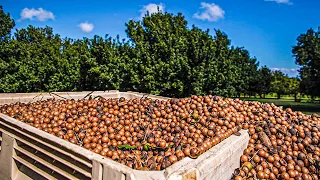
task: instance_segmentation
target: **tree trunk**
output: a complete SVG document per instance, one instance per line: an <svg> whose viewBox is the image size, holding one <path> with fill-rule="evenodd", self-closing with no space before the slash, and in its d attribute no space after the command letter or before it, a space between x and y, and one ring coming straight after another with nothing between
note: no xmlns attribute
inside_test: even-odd
<svg viewBox="0 0 320 180"><path fill-rule="evenodd" d="M281 98L281 94L279 93L277 93L277 99L280 99Z"/></svg>
<svg viewBox="0 0 320 180"><path fill-rule="evenodd" d="M263 94L263 98L265 99L266 98L266 94Z"/></svg>
<svg viewBox="0 0 320 180"><path fill-rule="evenodd" d="M263 94L259 93L260 98L262 99L262 95Z"/></svg>

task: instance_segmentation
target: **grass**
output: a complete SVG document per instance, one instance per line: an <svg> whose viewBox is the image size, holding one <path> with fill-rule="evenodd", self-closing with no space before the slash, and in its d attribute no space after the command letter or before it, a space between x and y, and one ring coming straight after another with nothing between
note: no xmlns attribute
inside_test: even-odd
<svg viewBox="0 0 320 180"><path fill-rule="evenodd" d="M295 111L300 111L306 114L311 114L315 113L320 114L320 104L316 103L310 103L308 98L301 98L302 102L295 102L293 98L294 97L286 97L279 99L274 98L270 97L262 98L251 98L243 97L239 99L241 99L251 101L258 101L264 103L273 103L278 106L283 106L284 110L286 108L290 108Z"/></svg>

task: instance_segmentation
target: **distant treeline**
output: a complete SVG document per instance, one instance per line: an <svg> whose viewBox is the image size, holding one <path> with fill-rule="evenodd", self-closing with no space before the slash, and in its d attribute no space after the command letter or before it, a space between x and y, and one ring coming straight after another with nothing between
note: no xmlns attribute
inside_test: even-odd
<svg viewBox="0 0 320 180"><path fill-rule="evenodd" d="M125 91L130 90L166 96L182 97L194 94L200 95L209 94L215 94L225 96L236 96L241 93L262 95L271 92L275 92L279 94L291 94L300 91L300 80L296 78L291 78L279 71L272 72L267 66L259 67L259 63L256 58L250 56L249 52L242 47L232 46L226 34L219 30L214 30L213 36L209 34L209 30L205 31L195 26L187 29L187 22L182 14L157 13L144 17L142 21L130 21L125 24L128 40L121 40L117 38L95 36L91 39L87 38L79 39L61 38L58 34L54 34L51 27L40 28L29 26L25 29L16 30L14 34L10 33L16 24L9 14L4 13L1 6L0 16L0 92L22 92L104 90L116 89Z"/></svg>

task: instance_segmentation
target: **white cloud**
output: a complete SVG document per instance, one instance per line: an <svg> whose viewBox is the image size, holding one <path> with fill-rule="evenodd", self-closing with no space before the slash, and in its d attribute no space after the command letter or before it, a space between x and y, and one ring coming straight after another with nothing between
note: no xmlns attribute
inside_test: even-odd
<svg viewBox="0 0 320 180"><path fill-rule="evenodd" d="M290 2L290 0L264 0L270 2L275 2L279 4L286 4L291 5L294 3Z"/></svg>
<svg viewBox="0 0 320 180"><path fill-rule="evenodd" d="M211 22L215 22L219 20L224 18L225 11L217 5L213 3L211 3L201 2L201 7L199 8L204 10L199 13L200 12L198 12L193 15L194 18L202 20L207 20Z"/></svg>
<svg viewBox="0 0 320 180"><path fill-rule="evenodd" d="M280 71L286 74L296 74L299 72L297 70L299 69L291 68L269 68L273 71Z"/></svg>
<svg viewBox="0 0 320 180"><path fill-rule="evenodd" d="M89 32L93 31L94 27L94 25L90 23L86 22L82 22L84 23L80 23L78 26L82 29L81 30L87 33L91 33Z"/></svg>
<svg viewBox="0 0 320 180"><path fill-rule="evenodd" d="M158 7L160 12L164 12L165 6L165 5L161 3L159 4L150 3L147 5L143 6L143 7L140 11L141 13L140 18L143 18L147 13L148 11L150 15L154 13L157 13L158 11Z"/></svg>
<svg viewBox="0 0 320 180"><path fill-rule="evenodd" d="M28 19L33 20L35 18L40 21L45 21L49 19L55 19L55 17L53 13L49 11L45 10L42 8L38 8L38 10L37 10L33 8L31 9L25 8L21 11L20 16L21 16L20 20L23 20Z"/></svg>

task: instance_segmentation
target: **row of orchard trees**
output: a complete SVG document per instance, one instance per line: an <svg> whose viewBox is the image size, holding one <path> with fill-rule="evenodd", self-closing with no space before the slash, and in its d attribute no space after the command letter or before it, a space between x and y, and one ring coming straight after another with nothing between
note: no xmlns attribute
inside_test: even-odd
<svg viewBox="0 0 320 180"><path fill-rule="evenodd" d="M114 89L123 90L129 90L168 96L182 97L194 94L216 94L226 96L237 96L241 93L250 94L265 94L272 91L280 94L289 93L287 87L279 88L284 86L283 79L278 78L289 78L280 72L272 72L266 67L259 68L259 64L256 58L250 56L249 52L243 48L231 46L227 35L219 30L215 30L214 35L210 35L208 30L204 31L195 26L187 29L187 22L182 14L157 13L144 17L142 21L129 21L126 25L127 40L121 40L117 38L95 36L91 39L86 38L80 39L61 38L58 34L54 34L51 27L39 28L30 26L25 29L16 30L14 34L10 33L15 24L8 14L4 13L1 6L0 16L0 92L22 92L104 90Z"/></svg>
<svg viewBox="0 0 320 180"><path fill-rule="evenodd" d="M295 101L297 101L299 97L297 96L301 92L300 88L300 84L301 82L299 78L291 77L287 77L289 76L280 71L273 71L273 72L265 66L264 66L259 69L258 70L257 76L254 82L256 84L251 92L255 95L256 93L259 94L260 98L265 98L265 94L266 95L270 93L275 93L277 94L277 98L280 99L281 95L294 95Z"/></svg>

